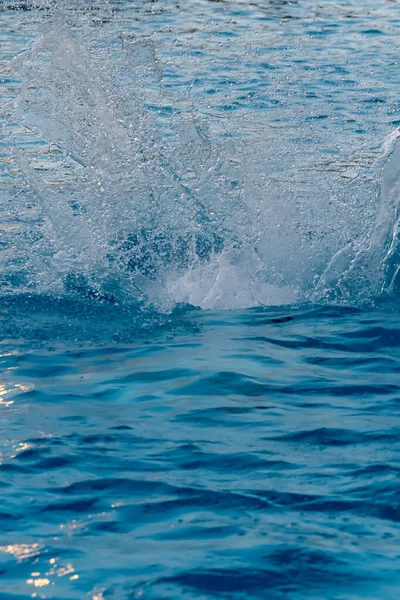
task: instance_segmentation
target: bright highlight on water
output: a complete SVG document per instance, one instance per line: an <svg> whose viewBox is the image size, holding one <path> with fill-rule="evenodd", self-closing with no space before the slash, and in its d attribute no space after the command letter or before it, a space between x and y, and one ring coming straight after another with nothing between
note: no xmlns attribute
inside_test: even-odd
<svg viewBox="0 0 400 600"><path fill-rule="evenodd" d="M111 600L155 599L392 600L399 598L399 415L399 231L400 130L398 72L400 7L393 1L231 0L4 0L0 5L0 474L0 600L35 598Z"/></svg>

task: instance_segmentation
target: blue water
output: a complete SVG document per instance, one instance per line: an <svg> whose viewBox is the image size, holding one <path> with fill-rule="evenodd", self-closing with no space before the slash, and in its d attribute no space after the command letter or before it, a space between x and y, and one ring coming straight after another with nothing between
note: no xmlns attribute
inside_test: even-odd
<svg viewBox="0 0 400 600"><path fill-rule="evenodd" d="M397 600L400 592L400 446L399 193L400 170L398 76L400 6L393 1L210 1L40 0L18 3L0 2L0 458L0 600L51 598L58 600L208 599L317 600Z"/></svg>

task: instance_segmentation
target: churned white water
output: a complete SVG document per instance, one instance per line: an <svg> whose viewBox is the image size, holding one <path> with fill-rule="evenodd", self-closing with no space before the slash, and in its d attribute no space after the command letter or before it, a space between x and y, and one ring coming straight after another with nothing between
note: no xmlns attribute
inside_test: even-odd
<svg viewBox="0 0 400 600"><path fill-rule="evenodd" d="M9 80L3 108L3 143L7 160L5 182L12 200L8 228L13 240L4 242L2 268L3 290L64 294L76 293L116 301L138 300L167 312L180 301L204 308L226 309L310 301L317 302L362 303L394 290L397 273L398 182L398 130L386 137L358 141L354 133L335 130L335 119L345 111L346 95L335 106L328 79L317 83L304 74L319 68L322 74L330 63L333 80L339 72L339 82L355 75L339 51L334 62L313 52L301 77L298 73L306 52L305 40L295 41L283 31L253 28L232 6L218 8L214 25L206 20L208 7L200 2L191 14L192 29L185 20L185 13L168 27L168 8L165 4L164 27L158 25L156 7L140 20L135 5L123 11L117 2L94 4L89 11L83 3L44 2L37 2L20 26L31 32L30 43L11 52L4 64ZM287 74L278 78L273 73L283 61ZM380 134L393 128L380 126ZM290 59L290 47L298 52Z"/></svg>

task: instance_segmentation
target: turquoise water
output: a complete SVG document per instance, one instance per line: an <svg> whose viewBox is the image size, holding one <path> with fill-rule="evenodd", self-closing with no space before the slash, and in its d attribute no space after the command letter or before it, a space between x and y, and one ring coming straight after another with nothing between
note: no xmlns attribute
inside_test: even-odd
<svg viewBox="0 0 400 600"><path fill-rule="evenodd" d="M399 117L398 86L400 8L395 2L229 1L150 2L38 0L0 3L0 365L0 599L115 600L151 599L394 600L399 597L399 400L398 235Z"/></svg>

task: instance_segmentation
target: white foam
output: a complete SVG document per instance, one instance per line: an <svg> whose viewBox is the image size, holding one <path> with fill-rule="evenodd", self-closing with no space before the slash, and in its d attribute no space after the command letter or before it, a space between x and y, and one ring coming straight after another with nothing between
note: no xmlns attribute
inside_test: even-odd
<svg viewBox="0 0 400 600"><path fill-rule="evenodd" d="M247 308L262 305L282 305L296 302L299 294L292 288L288 286L278 286L267 282L268 270L257 255L248 248L244 250L235 250L225 251L206 264L192 268L179 277L169 282L167 286L168 292L175 302L185 302L206 309L234 309Z"/></svg>

